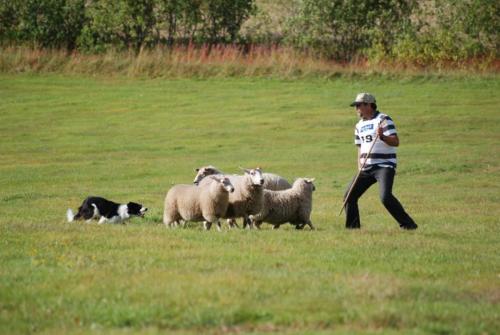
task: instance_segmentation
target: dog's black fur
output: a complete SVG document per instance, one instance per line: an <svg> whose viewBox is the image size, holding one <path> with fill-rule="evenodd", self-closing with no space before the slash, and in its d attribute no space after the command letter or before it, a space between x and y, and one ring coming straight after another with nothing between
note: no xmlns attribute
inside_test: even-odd
<svg viewBox="0 0 500 335"><path fill-rule="evenodd" d="M139 204L134 202L130 202L127 204L119 204L101 197L90 196L85 199L74 216L70 208L68 209L67 216L68 221L70 222L81 219L87 220L96 219L100 219L99 224L107 221L116 222L123 222L131 216L138 216L143 217L148 209Z"/></svg>

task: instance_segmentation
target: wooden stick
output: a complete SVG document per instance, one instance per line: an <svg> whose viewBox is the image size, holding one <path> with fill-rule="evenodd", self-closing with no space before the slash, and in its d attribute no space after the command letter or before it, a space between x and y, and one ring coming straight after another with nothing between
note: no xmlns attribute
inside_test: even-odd
<svg viewBox="0 0 500 335"><path fill-rule="evenodd" d="M354 187L357 182L362 171L365 166L368 159L376 142L379 138L378 129L383 125L381 124L385 121L385 117L384 119L382 119L377 128L376 134L375 138L372 143L362 165L357 174L349 189L345 199L342 205L342 207L338 215L339 216L341 215L349 198Z"/></svg>

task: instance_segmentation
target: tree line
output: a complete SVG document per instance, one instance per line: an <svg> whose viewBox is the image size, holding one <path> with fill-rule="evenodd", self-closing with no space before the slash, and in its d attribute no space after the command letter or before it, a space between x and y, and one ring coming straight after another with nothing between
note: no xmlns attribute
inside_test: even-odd
<svg viewBox="0 0 500 335"><path fill-rule="evenodd" d="M114 49L131 49L136 51L157 46L230 44L245 47L254 44L268 44L289 46L331 59L349 61L356 57L376 59L392 58L412 60L425 63L434 59L447 60L463 60L476 57L491 57L498 58L500 22L500 2L488 0L429 0L425 1L409 0L276 0L275 4L282 4L287 10L271 12L265 12L272 0L10 0L0 2L0 43L4 45L28 45L44 48L51 48L93 53ZM276 17L280 17L277 25L268 24Z"/></svg>

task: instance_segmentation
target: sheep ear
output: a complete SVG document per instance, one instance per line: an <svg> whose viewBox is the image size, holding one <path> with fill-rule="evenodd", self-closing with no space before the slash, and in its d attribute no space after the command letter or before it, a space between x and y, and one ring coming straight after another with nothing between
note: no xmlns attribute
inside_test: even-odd
<svg viewBox="0 0 500 335"><path fill-rule="evenodd" d="M195 172L199 172L199 170L201 169L197 168L196 167Z"/></svg>
<svg viewBox="0 0 500 335"><path fill-rule="evenodd" d="M250 173L250 170L242 167L241 166L238 168L242 170L246 173Z"/></svg>
<svg viewBox="0 0 500 335"><path fill-rule="evenodd" d="M315 181L315 178L311 178L307 180L309 180L309 182L311 182L311 183Z"/></svg>

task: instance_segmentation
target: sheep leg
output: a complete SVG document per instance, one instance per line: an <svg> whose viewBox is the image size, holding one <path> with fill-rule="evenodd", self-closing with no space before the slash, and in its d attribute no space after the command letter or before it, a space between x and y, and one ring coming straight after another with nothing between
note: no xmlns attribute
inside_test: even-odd
<svg viewBox="0 0 500 335"><path fill-rule="evenodd" d="M296 228L294 229L301 230L303 229L305 224L298 224L294 227Z"/></svg>
<svg viewBox="0 0 500 335"><path fill-rule="evenodd" d="M272 229L275 230L280 228L280 224L273 224L273 225Z"/></svg>
<svg viewBox="0 0 500 335"><path fill-rule="evenodd" d="M235 227L239 228L239 226L237 224L235 219L233 218L229 219L227 219L227 222L230 228L235 228Z"/></svg>
<svg viewBox="0 0 500 335"><path fill-rule="evenodd" d="M245 228L252 229L253 227L253 226L252 222L248 216L244 216L243 219L243 228Z"/></svg>
<svg viewBox="0 0 500 335"><path fill-rule="evenodd" d="M308 225L309 226L311 230L315 230L315 227L313 226L311 221L309 219L306 223L306 225Z"/></svg>
<svg viewBox="0 0 500 335"><path fill-rule="evenodd" d="M255 228L260 229L260 225L262 224L262 221L259 221L255 220L255 219L254 215L249 215L248 218L248 222L249 222L251 227L257 227Z"/></svg>
<svg viewBox="0 0 500 335"><path fill-rule="evenodd" d="M204 226L204 229L208 231L209 230L210 230L212 223L207 221L205 221L203 222Z"/></svg>
<svg viewBox="0 0 500 335"><path fill-rule="evenodd" d="M218 218L216 221L217 230L220 232L222 231L221 226L221 224Z"/></svg>

